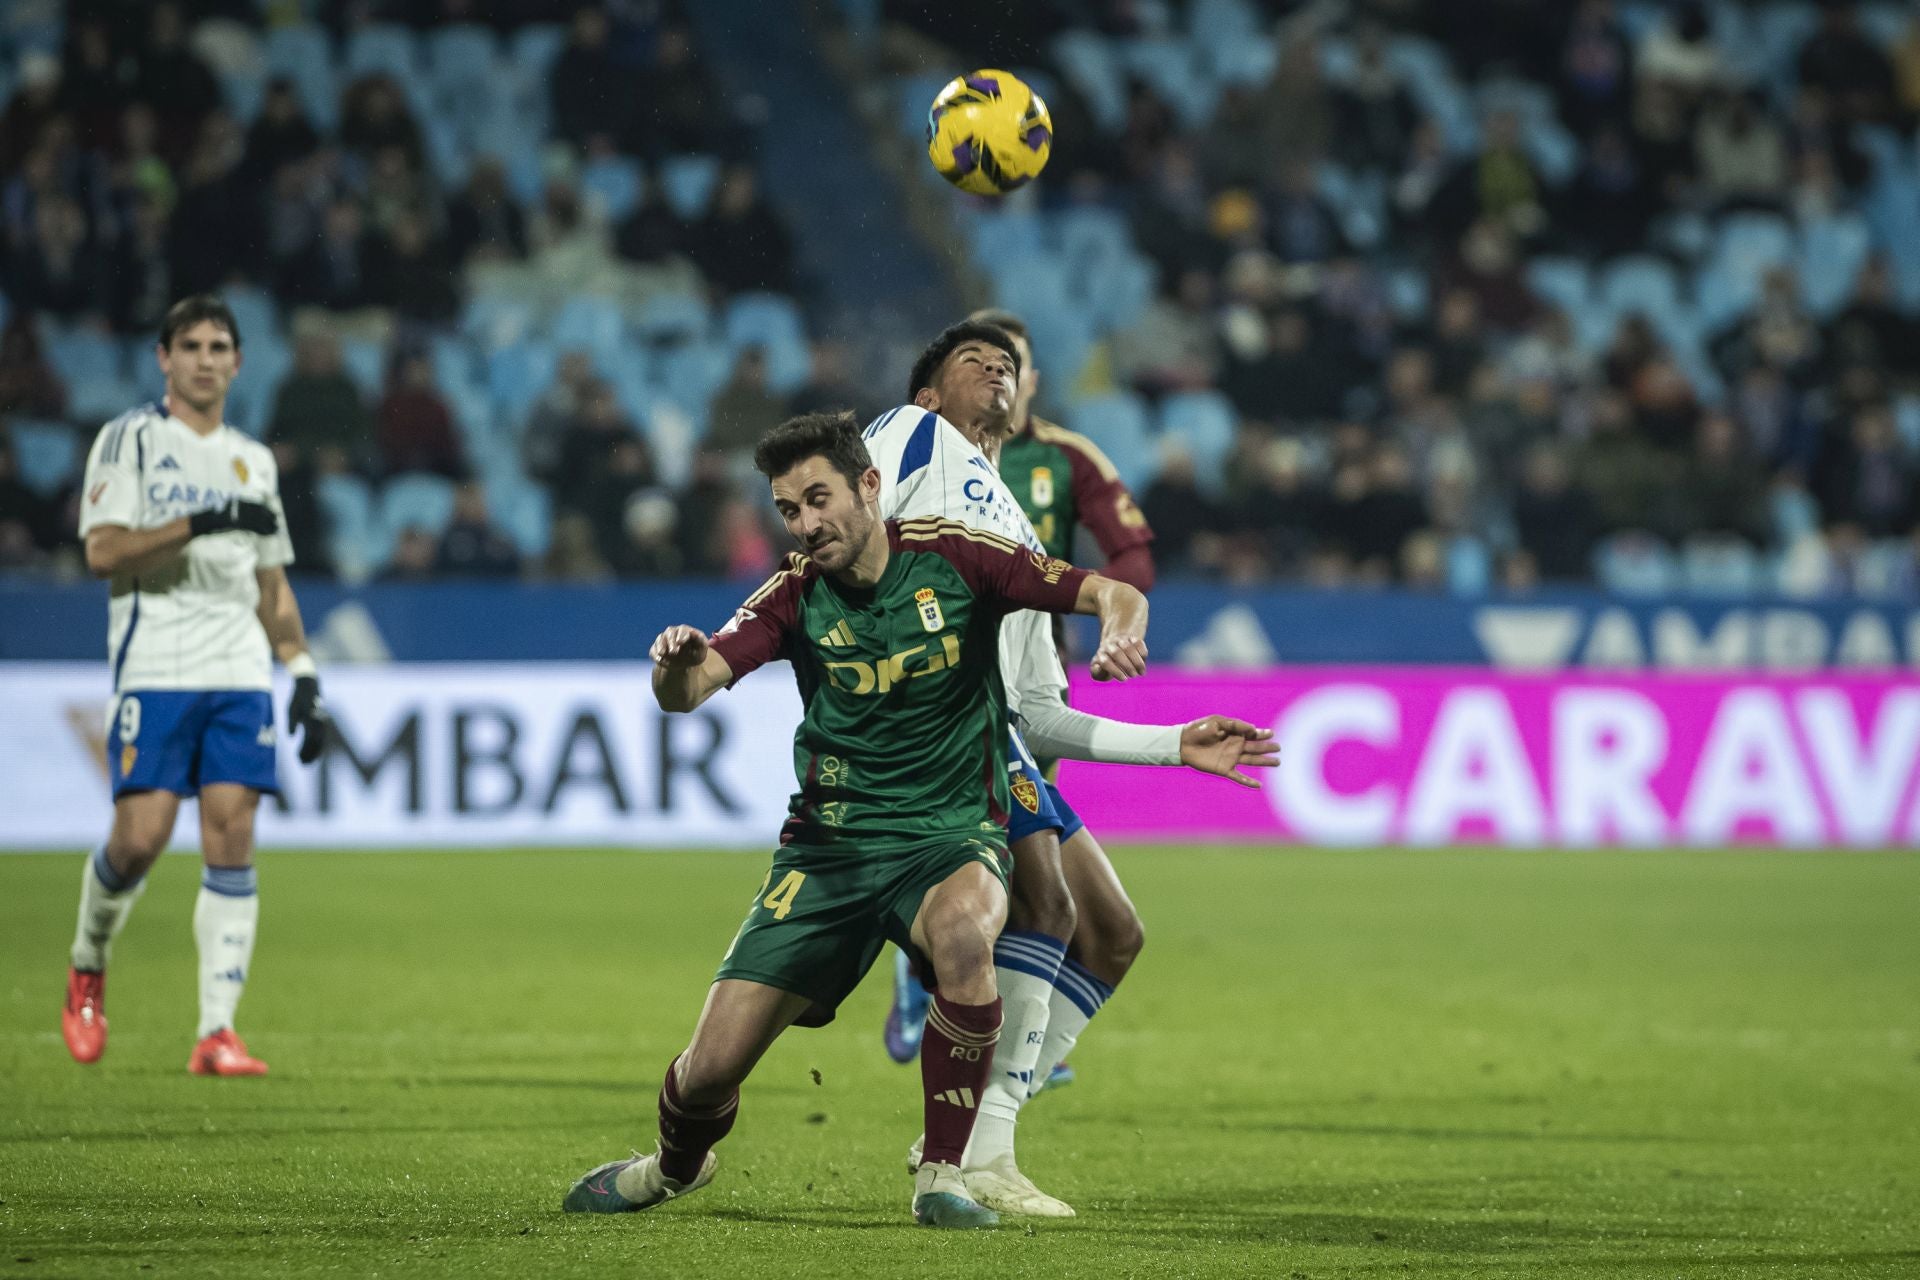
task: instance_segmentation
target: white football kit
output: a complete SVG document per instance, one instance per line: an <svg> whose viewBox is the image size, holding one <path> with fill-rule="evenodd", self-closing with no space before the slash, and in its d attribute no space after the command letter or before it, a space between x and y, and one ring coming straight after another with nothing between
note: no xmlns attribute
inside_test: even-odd
<svg viewBox="0 0 1920 1280"><path fill-rule="evenodd" d="M979 447L939 414L908 404L882 415L864 430L865 443L881 478L880 510L884 519L941 517L1001 536L1046 555L1028 517ZM1001 666L1009 702L1028 744L1041 756L1119 763L1179 765L1181 726L1145 726L1118 722L1077 711L1066 705L1067 680L1054 644L1050 617L1030 609L1008 614L1000 629Z"/></svg>
<svg viewBox="0 0 1920 1280"><path fill-rule="evenodd" d="M100 430L87 460L79 529L82 538L96 526L115 525L137 530L159 526L238 497L267 504L281 523L270 536L232 530L192 538L169 565L137 573L119 573L112 578L108 638L115 690L265 691L271 688L272 650L256 612L260 598L256 571L288 565L293 559L271 451L227 424L204 436L154 403L130 410Z"/></svg>

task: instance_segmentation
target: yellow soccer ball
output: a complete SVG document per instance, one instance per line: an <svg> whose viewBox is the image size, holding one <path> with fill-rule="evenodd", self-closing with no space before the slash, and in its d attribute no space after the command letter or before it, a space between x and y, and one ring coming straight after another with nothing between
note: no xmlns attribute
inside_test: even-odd
<svg viewBox="0 0 1920 1280"><path fill-rule="evenodd" d="M928 154L941 176L966 192L987 196L999 196L1023 186L1041 173L1050 155L1053 129L1046 103L1023 81L1006 71L984 68L956 78L943 88L931 106L928 119Z"/></svg>

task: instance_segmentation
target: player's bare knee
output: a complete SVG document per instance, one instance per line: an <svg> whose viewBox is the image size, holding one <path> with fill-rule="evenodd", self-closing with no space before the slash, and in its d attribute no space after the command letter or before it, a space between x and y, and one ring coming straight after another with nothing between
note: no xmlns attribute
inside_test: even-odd
<svg viewBox="0 0 1920 1280"><path fill-rule="evenodd" d="M1021 886L1022 891L1014 895L1009 908L1010 927L1064 940L1074 936L1077 923L1076 907L1063 877L1033 877Z"/></svg>
<svg viewBox="0 0 1920 1280"><path fill-rule="evenodd" d="M1144 946L1144 931L1137 915L1129 911L1121 918L1101 922L1097 928L1084 929L1076 939L1071 953L1076 961L1108 985L1117 985L1134 964Z"/></svg>

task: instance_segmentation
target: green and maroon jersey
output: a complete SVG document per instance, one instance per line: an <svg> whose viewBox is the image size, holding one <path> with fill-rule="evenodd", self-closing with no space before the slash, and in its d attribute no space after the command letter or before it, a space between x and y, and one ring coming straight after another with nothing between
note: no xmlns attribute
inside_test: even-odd
<svg viewBox="0 0 1920 1280"><path fill-rule="evenodd" d="M796 791L781 843L914 843L1001 831L1007 818L1007 714L996 636L1003 615L1024 607L1056 613L1072 611L1085 572L996 536L937 517L885 523L891 554L879 583L862 590L839 583L797 552L711 640L737 681L765 662L785 658L793 664L805 711L794 740Z"/></svg>
<svg viewBox="0 0 1920 1280"><path fill-rule="evenodd" d="M1076 531L1083 525L1091 532L1105 557L1111 561L1126 549L1151 542L1153 535L1136 502L1109 459L1088 437L1033 417L1028 429L1003 444L997 468L1002 481L1010 487L1050 556L1071 559Z"/></svg>

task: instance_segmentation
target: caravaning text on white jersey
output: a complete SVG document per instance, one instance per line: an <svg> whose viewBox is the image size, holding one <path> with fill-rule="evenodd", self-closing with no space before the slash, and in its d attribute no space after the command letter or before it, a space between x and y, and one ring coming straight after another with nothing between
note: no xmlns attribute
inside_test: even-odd
<svg viewBox="0 0 1920 1280"><path fill-rule="evenodd" d="M129 411L105 426L95 440L87 462L79 528L82 538L97 525L153 528L239 497L268 504L281 522L277 533L263 536L235 530L194 537L173 561L137 574L115 574L111 587L108 651L116 690L262 690L271 688L271 647L256 614L259 598L256 571L290 564L293 556L277 486L277 468L270 450L228 425L204 436L154 403Z"/></svg>
<svg viewBox="0 0 1920 1280"><path fill-rule="evenodd" d="M1028 517L981 450L939 414L909 404L879 417L864 432L866 447L881 476L880 510L883 518L900 520L938 515L1018 542L1041 555L1047 554ZM1027 698L1042 682L1062 697L1068 685L1053 638L1050 618L1031 610L1021 610L1007 616L999 632L1002 672L1012 710L1021 715Z"/></svg>

